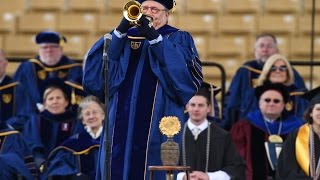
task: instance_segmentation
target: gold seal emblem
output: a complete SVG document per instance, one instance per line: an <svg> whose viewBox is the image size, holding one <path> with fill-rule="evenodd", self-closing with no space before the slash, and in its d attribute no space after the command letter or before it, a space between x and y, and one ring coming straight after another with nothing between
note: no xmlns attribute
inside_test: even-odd
<svg viewBox="0 0 320 180"><path fill-rule="evenodd" d="M178 134L181 128L181 125L179 119L175 116L167 116L162 118L159 125L160 131L164 136L165 134L168 138L172 138L174 135Z"/></svg>
<svg viewBox="0 0 320 180"><path fill-rule="evenodd" d="M285 108L287 111L291 111L293 107L293 103L294 102L290 101L285 104Z"/></svg>
<svg viewBox="0 0 320 180"><path fill-rule="evenodd" d="M270 135L268 138L269 142L276 143L282 143L283 141L282 137L278 135Z"/></svg>
<svg viewBox="0 0 320 180"><path fill-rule="evenodd" d="M44 70L39 70L37 73L38 77L40 80L44 80L46 77L46 71Z"/></svg>
<svg viewBox="0 0 320 180"><path fill-rule="evenodd" d="M7 104L11 102L12 98L12 94L3 94L2 97L3 102Z"/></svg>
<svg viewBox="0 0 320 180"><path fill-rule="evenodd" d="M139 48L140 48L141 42L139 42L131 41L131 48L135 50Z"/></svg>

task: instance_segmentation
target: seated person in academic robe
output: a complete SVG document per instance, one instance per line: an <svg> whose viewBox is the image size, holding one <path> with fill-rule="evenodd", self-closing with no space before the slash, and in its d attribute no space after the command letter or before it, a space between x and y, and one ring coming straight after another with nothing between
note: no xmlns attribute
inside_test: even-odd
<svg viewBox="0 0 320 180"><path fill-rule="evenodd" d="M230 132L240 154L246 160L246 180L265 180L269 177L275 177L275 172L270 165L268 159L270 157L265 148L270 146L265 146L265 143L282 142L289 133L298 128L303 124L302 120L293 115L287 116L283 114L285 105L290 99L289 93L282 83L275 83L271 84L266 84L256 88L255 93L256 98L259 99L259 110L254 111L249 113L246 118L240 120L234 124ZM275 148L268 152L276 152Z"/></svg>
<svg viewBox="0 0 320 180"><path fill-rule="evenodd" d="M38 171L32 155L23 138L19 132L15 130L10 127L4 122L0 121L0 179L7 180L15 180L19 178L17 177L23 178L27 180L35 180L38 176Z"/></svg>
<svg viewBox="0 0 320 180"><path fill-rule="evenodd" d="M44 86L42 92L43 96L43 100L44 110L37 115L32 117L25 127L24 134L27 143L31 150L37 164L40 167L47 157L52 150L58 146L63 142L73 135L79 132L84 127L77 119L77 115L72 111L68 109L69 101L70 97L66 95L70 93L70 88L64 82L59 79L52 79L48 80L46 86Z"/></svg>
<svg viewBox="0 0 320 180"><path fill-rule="evenodd" d="M261 73L257 81L257 85L260 86L266 83L283 83L288 90L290 94L290 100L285 109L287 114L293 114L302 119L304 112L308 105L308 102L304 99L299 96L308 90L304 88L299 90L294 83L294 71L286 57L280 54L274 54L268 58L264 65ZM254 94L254 88L250 88L245 93L245 101L241 102L240 114L240 118L244 118L248 113L258 109L258 102Z"/></svg>
<svg viewBox="0 0 320 180"><path fill-rule="evenodd" d="M38 55L26 61L21 63L18 68L13 77L14 80L19 82L24 85L27 92L30 95L32 103L35 108L38 103L41 108L40 104L42 100L40 89L47 80L53 78L58 78L64 81L69 80L77 80L82 78L82 63L77 63L65 55L64 54L64 49L67 45L67 38L57 32L51 31L43 31L38 33L35 37L35 41L38 46Z"/></svg>
<svg viewBox="0 0 320 180"><path fill-rule="evenodd" d="M302 126L298 129L291 133L287 138L284 144L278 160L277 173L277 179L282 180L320 180L319 175L320 145L320 87L314 89L302 96L307 99L311 99L309 107L306 111L304 119L308 122Z"/></svg>
<svg viewBox="0 0 320 180"><path fill-rule="evenodd" d="M46 178L50 177L54 180L60 180L83 177L81 178L85 179L85 177L89 180L94 180L98 156L100 137L102 131L103 125L102 123L104 119L104 106L99 99L94 96L88 96L82 100L79 107L79 118L85 126L83 131L73 136L67 140L61 145L54 149L50 154L47 163L44 177Z"/></svg>
<svg viewBox="0 0 320 180"><path fill-rule="evenodd" d="M221 90L222 89L206 82L202 82L202 89L206 88L210 94L208 94L208 98L210 98L211 106L210 105L211 109L209 114L208 112L207 119L209 122L213 122L217 124L219 126L221 126L221 123L222 119L220 113L220 109L216 96ZM185 120L188 120L189 118L189 114L187 110L185 110Z"/></svg>
<svg viewBox="0 0 320 180"><path fill-rule="evenodd" d="M183 166L191 166L192 172L190 175L191 179L196 179L211 180L215 179L224 180L234 179L245 180L245 163L237 151L229 133L216 125L215 123L212 123L207 120L207 116L211 109L211 93L205 83L194 97L190 99L187 105L187 109L189 114L189 118L183 129L182 155L181 160ZM177 177L178 180L185 178L185 173L179 173Z"/></svg>
<svg viewBox="0 0 320 180"><path fill-rule="evenodd" d="M13 81L11 77L6 74L6 68L8 64L8 60L6 58L5 52L0 49L0 122L4 122L8 124L15 129L21 131L23 130L23 127L30 117L29 115L36 110L32 109L32 105L30 97L26 92L24 86L20 83L16 81Z"/></svg>
<svg viewBox="0 0 320 180"><path fill-rule="evenodd" d="M278 45L277 38L272 34L268 33L264 33L257 36L253 50L254 52L255 59L247 61L238 69L232 80L225 98L224 119L223 124L224 128L229 130L231 127L231 125L239 119L240 119L239 114L242 102L245 102L245 93L250 89L257 86L256 82L266 62L271 55L275 54L280 52ZM301 75L293 68L294 80L294 84L299 88L306 88L304 81Z"/></svg>

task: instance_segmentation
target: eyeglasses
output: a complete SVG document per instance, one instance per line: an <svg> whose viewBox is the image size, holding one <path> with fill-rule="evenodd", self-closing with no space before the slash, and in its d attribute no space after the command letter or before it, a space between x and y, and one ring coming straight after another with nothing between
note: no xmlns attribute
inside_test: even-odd
<svg viewBox="0 0 320 180"><path fill-rule="evenodd" d="M270 103L271 101L275 104L277 104L281 102L281 101L282 100L278 99L264 98L266 99L262 99L267 103Z"/></svg>
<svg viewBox="0 0 320 180"><path fill-rule="evenodd" d="M268 45L264 44L260 44L256 45L256 48L262 49L263 48L272 49L277 47L277 45L275 44L266 44Z"/></svg>
<svg viewBox="0 0 320 180"><path fill-rule="evenodd" d="M274 72L272 71L278 71L279 69L280 72L284 72L288 70L289 69L285 66L275 67L277 66L272 66L270 70L270 71Z"/></svg>
<svg viewBox="0 0 320 180"><path fill-rule="evenodd" d="M57 45L47 45L43 46L40 46L41 49L48 49L51 48L49 49L54 48L58 48L61 46Z"/></svg>
<svg viewBox="0 0 320 180"><path fill-rule="evenodd" d="M156 7L146 6L142 6L142 12L145 13L150 9L150 11L154 14L156 14L160 11L167 11L167 9L159 9Z"/></svg>

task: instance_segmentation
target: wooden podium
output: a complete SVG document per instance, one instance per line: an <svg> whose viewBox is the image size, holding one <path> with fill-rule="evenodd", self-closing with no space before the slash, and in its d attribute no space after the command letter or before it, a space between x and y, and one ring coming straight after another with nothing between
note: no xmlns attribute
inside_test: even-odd
<svg viewBox="0 0 320 180"><path fill-rule="evenodd" d="M149 180L153 180L153 172L156 171L166 171L166 180L174 180L174 171L185 171L187 178L187 180L190 180L190 175L191 167L189 166L149 166L148 169L150 172L150 176Z"/></svg>

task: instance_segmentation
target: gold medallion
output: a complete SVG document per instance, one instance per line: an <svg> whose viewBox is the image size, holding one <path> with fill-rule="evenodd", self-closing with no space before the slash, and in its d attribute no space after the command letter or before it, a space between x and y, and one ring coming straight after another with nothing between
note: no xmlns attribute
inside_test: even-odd
<svg viewBox="0 0 320 180"><path fill-rule="evenodd" d="M269 142L276 143L282 143L283 141L282 137L278 135L270 135L268 138Z"/></svg>
<svg viewBox="0 0 320 180"><path fill-rule="evenodd" d="M294 102L290 101L285 104L285 108L287 111L291 111L293 107L293 103Z"/></svg>
<svg viewBox="0 0 320 180"><path fill-rule="evenodd" d="M174 135L178 134L181 128L181 125L179 119L175 116L167 116L162 118L159 125L160 131L164 136L165 134L168 138L172 138Z"/></svg>

